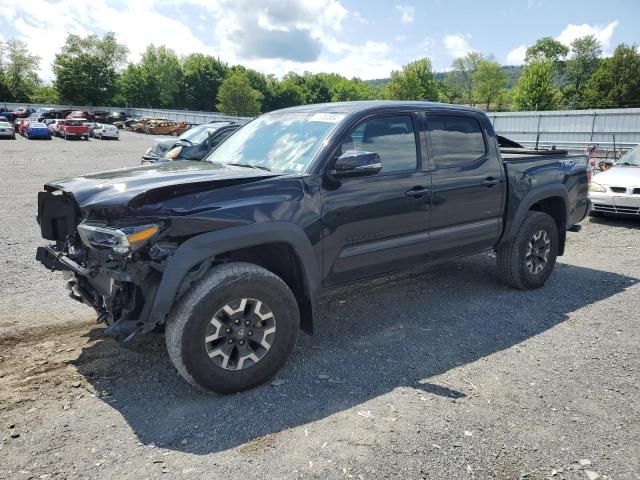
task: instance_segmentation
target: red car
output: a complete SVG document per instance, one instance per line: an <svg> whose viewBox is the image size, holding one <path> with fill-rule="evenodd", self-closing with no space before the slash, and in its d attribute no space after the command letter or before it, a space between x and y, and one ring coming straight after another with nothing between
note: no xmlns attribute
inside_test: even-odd
<svg viewBox="0 0 640 480"><path fill-rule="evenodd" d="M20 135L24 136L27 125L30 121L25 118L17 118L14 122L14 130L15 132L20 134Z"/></svg>
<svg viewBox="0 0 640 480"><path fill-rule="evenodd" d="M84 123L88 121L83 118L75 118L69 119L69 118L62 121L59 126L58 131L58 135L64 138L65 140L71 138L81 138L85 140L89 140L89 127Z"/></svg>

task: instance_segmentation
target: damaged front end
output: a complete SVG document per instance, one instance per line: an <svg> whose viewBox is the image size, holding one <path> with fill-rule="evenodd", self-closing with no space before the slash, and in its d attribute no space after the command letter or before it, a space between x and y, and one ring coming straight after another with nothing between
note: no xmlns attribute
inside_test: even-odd
<svg viewBox="0 0 640 480"><path fill-rule="evenodd" d="M71 297L94 308L98 315L98 321L107 324L106 332L123 341L156 328L156 322L150 321L150 309L168 259L178 246L170 242L162 242L166 226L162 220L127 218L122 221L97 221L88 219L82 220L79 209L73 196L52 188L38 194L38 220L43 238L56 242L45 247L38 247L36 258L48 269L54 271L63 271Z"/></svg>

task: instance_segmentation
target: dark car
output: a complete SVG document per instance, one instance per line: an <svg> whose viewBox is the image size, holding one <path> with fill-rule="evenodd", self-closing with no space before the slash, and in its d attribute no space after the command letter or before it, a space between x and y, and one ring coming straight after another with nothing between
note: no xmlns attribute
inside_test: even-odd
<svg viewBox="0 0 640 480"><path fill-rule="evenodd" d="M149 148L142 157L142 165L165 161L184 159L191 160L200 160L204 157L225 139L239 128L242 124L231 122L216 122L193 127L185 132L176 139L171 139L155 140L152 147Z"/></svg>
<svg viewBox="0 0 640 480"><path fill-rule="evenodd" d="M200 162L177 161L97 173L48 183L38 195L38 218L42 237L54 243L38 248L37 259L49 270L63 270L71 297L93 307L108 333L123 341L165 325L168 355L185 380L201 389L230 394L265 382L283 366L295 346L299 331L313 332L315 301L330 289L377 276L479 253L495 252L498 276L512 288L530 290L542 287L552 273L557 257L564 254L566 237L589 212L587 158L562 151L541 152L522 149L502 155L490 119L479 109L426 102L378 101L309 105L271 112L244 125Z"/></svg>
<svg viewBox="0 0 640 480"><path fill-rule="evenodd" d="M100 123L107 123L112 124L115 122L123 122L125 121L129 118L126 112L112 112L107 115L105 119Z"/></svg>
<svg viewBox="0 0 640 480"><path fill-rule="evenodd" d="M0 107L0 119L4 119L9 122L13 124L14 121L16 117L12 111L10 111L3 107Z"/></svg>

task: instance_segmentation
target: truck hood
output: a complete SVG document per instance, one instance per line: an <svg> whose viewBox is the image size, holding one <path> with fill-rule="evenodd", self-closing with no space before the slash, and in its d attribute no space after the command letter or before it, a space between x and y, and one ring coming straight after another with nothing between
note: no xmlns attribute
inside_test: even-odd
<svg viewBox="0 0 640 480"><path fill-rule="evenodd" d="M113 170L66 179L51 182L45 185L45 190L50 191L61 190L73 196L80 208L93 207L104 208L128 206L135 207L194 192L251 182L280 175L271 172L245 167L232 166L209 162L196 161L175 161L137 167Z"/></svg>

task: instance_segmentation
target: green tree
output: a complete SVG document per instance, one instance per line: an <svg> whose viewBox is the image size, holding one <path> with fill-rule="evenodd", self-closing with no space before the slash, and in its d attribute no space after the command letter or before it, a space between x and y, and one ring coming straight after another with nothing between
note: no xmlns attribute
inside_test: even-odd
<svg viewBox="0 0 640 480"><path fill-rule="evenodd" d="M31 96L30 101L34 103L45 104L58 104L61 102L57 90L53 86L47 85L38 85L34 90Z"/></svg>
<svg viewBox="0 0 640 480"><path fill-rule="evenodd" d="M422 58L406 65L399 71L392 71L390 80L386 87L386 91L385 96L390 99L407 100L438 100L438 90L430 59L426 58Z"/></svg>
<svg viewBox="0 0 640 480"><path fill-rule="evenodd" d="M533 60L526 65L513 91L512 105L513 109L518 111L545 110L553 109L557 103L557 91L554 85L553 78L554 65L552 61L547 59Z"/></svg>
<svg viewBox="0 0 640 480"><path fill-rule="evenodd" d="M269 100L269 109L274 110L304 104L306 99L306 93L304 88L299 83L299 81L295 74L290 74L285 75L282 81L279 82L274 79L270 79Z"/></svg>
<svg viewBox="0 0 640 480"><path fill-rule="evenodd" d="M0 89L4 89L7 96L5 99L19 102L29 102L33 93L39 84L39 80L37 74L40 58L31 54L24 42L13 39L6 42L0 50L2 69L3 85L0 85Z"/></svg>
<svg viewBox="0 0 640 480"><path fill-rule="evenodd" d="M133 64L129 64L124 70L117 80L117 93L114 99L114 103L118 105L123 105L141 107L151 107L157 105L152 105L149 100L146 81L143 77L142 69L139 65Z"/></svg>
<svg viewBox="0 0 640 480"><path fill-rule="evenodd" d="M218 95L218 100L217 109L227 114L243 116L252 116L260 113L262 94L252 86L246 73L241 71L234 71L229 74L220 87Z"/></svg>
<svg viewBox="0 0 640 480"><path fill-rule="evenodd" d="M463 57L455 59L452 64L452 69L448 76L448 80L451 84L451 88L453 88L457 91L461 92L461 101L471 105L475 105L474 95L476 90L474 75L478 68L479 64L483 57L479 52L472 51Z"/></svg>
<svg viewBox="0 0 640 480"><path fill-rule="evenodd" d="M147 103L155 107L164 108L172 108L184 106L183 93L181 88L183 75L181 63L174 51L164 46L155 47L152 43L143 54L139 64L141 76L144 87L144 97Z"/></svg>
<svg viewBox="0 0 640 480"><path fill-rule="evenodd" d="M68 35L65 43L60 53L56 54L53 66L55 77L54 84L62 101L84 105L105 105L110 103L116 91L116 81L119 69L125 62L128 49L117 42L113 33L108 33L101 38L96 35L81 37L77 35Z"/></svg>
<svg viewBox="0 0 640 480"><path fill-rule="evenodd" d="M566 64L565 73L566 84L564 90L564 95L568 108L582 108L584 105L584 91L589 80L598 68L602 51L601 44L594 36L590 35L574 40L571 44L571 55Z"/></svg>
<svg viewBox="0 0 640 480"><path fill-rule="evenodd" d="M338 75L325 73L313 74L307 72L304 76L305 94L305 103L311 104L320 103L331 102L331 87L335 82L334 77L339 77Z"/></svg>
<svg viewBox="0 0 640 480"><path fill-rule="evenodd" d="M219 88L223 81L228 69L226 65L214 57L197 53L189 55L185 58L182 66L183 74L183 88L185 100L185 105L188 109L197 110L214 110L216 99Z"/></svg>
<svg viewBox="0 0 640 480"><path fill-rule="evenodd" d="M600 65L587 84L584 95L586 107L594 108L621 107L640 107L640 55L637 46L628 46L622 43L616 49L612 57L603 60Z"/></svg>
<svg viewBox="0 0 640 480"><path fill-rule="evenodd" d="M566 57L570 50L562 43L550 37L544 37L536 41L536 43L526 49L525 61L530 62L534 60L550 60L556 63L561 61Z"/></svg>
<svg viewBox="0 0 640 480"><path fill-rule="evenodd" d="M504 92L507 81L507 74L502 71L499 64L494 61L482 59L479 63L476 71L472 77L476 86L475 99L479 102L486 104L487 111L490 108L491 104L495 102Z"/></svg>
<svg viewBox="0 0 640 480"><path fill-rule="evenodd" d="M460 84L456 81L455 77L452 72L447 72L444 76L444 78L438 82L439 100L444 103L455 103L459 102L462 98L462 92Z"/></svg>

